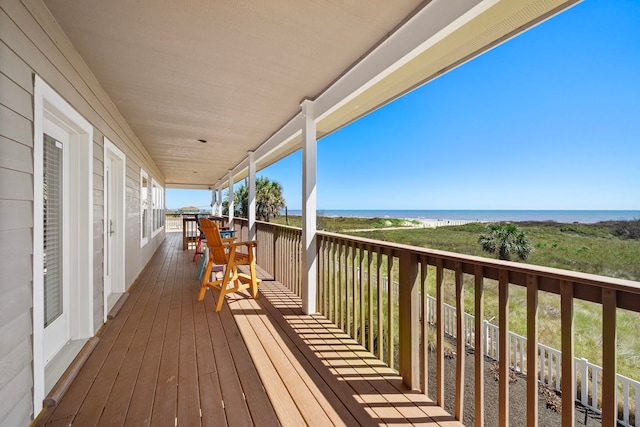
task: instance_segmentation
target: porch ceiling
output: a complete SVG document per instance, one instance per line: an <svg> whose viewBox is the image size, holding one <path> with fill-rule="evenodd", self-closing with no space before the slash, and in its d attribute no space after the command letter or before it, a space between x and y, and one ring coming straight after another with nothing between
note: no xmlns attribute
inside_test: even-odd
<svg viewBox="0 0 640 427"><path fill-rule="evenodd" d="M446 0L366 0L317 1L283 0L210 1L206 0L161 1L155 0L90 0L79 2L64 0L43 0L47 6L165 176L167 187L212 186L232 168L239 175L246 174L239 164L300 112L300 102L305 98L316 99L342 76L418 11L433 12L433 22L454 28L444 32L434 30L433 43L422 47L422 57L415 55L401 62L396 59L386 67L387 71L362 81L357 96L353 90L329 106L318 126L318 136L327 134L504 39L572 3L564 0L460 0L466 11L482 9L460 25L460 15L446 16ZM260 168L299 148L299 138L286 135L276 148L265 151L259 160ZM407 44L407 52L417 47Z"/></svg>

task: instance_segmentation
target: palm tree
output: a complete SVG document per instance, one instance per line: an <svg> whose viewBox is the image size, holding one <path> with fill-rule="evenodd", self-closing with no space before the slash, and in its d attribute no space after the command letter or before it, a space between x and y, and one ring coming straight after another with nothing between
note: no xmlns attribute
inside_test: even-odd
<svg viewBox="0 0 640 427"><path fill-rule="evenodd" d="M483 250L492 254L497 254L498 258L502 260L510 260L512 255L517 255L520 260L526 261L533 249L525 232L519 230L517 226L513 224L492 223L487 225L488 233L480 235L478 240Z"/></svg>
<svg viewBox="0 0 640 427"><path fill-rule="evenodd" d="M279 216L281 211L285 205L285 201L281 184L274 180L273 181L266 177L260 177L256 179L256 220L269 222L270 218ZM234 211L236 216L248 218L248 187L245 183L237 189L234 194ZM223 203L223 210L228 214L228 202Z"/></svg>

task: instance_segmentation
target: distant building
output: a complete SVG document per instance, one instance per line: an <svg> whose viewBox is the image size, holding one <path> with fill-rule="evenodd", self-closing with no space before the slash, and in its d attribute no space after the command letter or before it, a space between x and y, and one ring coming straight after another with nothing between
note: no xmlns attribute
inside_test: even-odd
<svg viewBox="0 0 640 427"><path fill-rule="evenodd" d="M190 206L188 207L183 207L178 209L178 213L183 214L196 214L200 213L200 209L198 207Z"/></svg>

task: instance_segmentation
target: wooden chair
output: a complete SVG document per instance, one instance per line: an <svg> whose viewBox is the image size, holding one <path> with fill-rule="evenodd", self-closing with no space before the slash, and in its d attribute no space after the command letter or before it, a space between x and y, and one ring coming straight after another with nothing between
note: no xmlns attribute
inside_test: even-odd
<svg viewBox="0 0 640 427"><path fill-rule="evenodd" d="M201 229L200 226L200 216L196 214L195 219L196 217L197 227L197 242L195 251L193 259L193 262L195 262L197 258L198 255L203 255L204 253L203 245L205 238L204 234Z"/></svg>
<svg viewBox="0 0 640 427"><path fill-rule="evenodd" d="M210 220L202 218L200 222L200 227L206 238L206 243L209 250L209 259L202 281L198 301L203 301L207 288L211 288L219 292L215 311L219 311L226 294L250 288L253 299L258 297L258 285L260 281L256 276L254 249L257 245L257 241L243 242L235 242L235 238L221 238L217 224ZM222 279L210 281L213 264L225 266ZM238 265L249 265L250 274L239 273L237 269ZM246 254L237 250L242 247L246 248Z"/></svg>

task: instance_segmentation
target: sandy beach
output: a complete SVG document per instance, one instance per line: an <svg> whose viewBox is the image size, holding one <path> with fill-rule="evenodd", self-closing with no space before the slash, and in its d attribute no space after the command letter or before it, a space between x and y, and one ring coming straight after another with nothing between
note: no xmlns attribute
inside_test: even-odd
<svg viewBox="0 0 640 427"><path fill-rule="evenodd" d="M449 226L462 225L479 221L474 220L458 220L436 219L420 219L412 218L406 220L413 221L419 221L422 225L423 228L435 228L445 226Z"/></svg>
<svg viewBox="0 0 640 427"><path fill-rule="evenodd" d="M389 221L389 227L380 227L365 229L343 230L346 231L357 231L361 232L370 231L393 230L398 230L410 228L435 228L447 226L452 226L468 224L468 223L481 222L477 220L457 220L435 219L411 218L403 218L403 224L399 225L394 225ZM419 225L414 223L419 222Z"/></svg>

